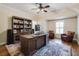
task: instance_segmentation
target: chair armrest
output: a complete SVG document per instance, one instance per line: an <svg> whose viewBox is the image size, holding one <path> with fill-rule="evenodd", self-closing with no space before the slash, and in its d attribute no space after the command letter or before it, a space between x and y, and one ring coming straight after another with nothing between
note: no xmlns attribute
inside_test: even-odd
<svg viewBox="0 0 79 59"><path fill-rule="evenodd" d="M65 34L61 34L61 39L65 38L63 37L67 35Z"/></svg>
<svg viewBox="0 0 79 59"><path fill-rule="evenodd" d="M61 36L67 35L65 34L61 34Z"/></svg>

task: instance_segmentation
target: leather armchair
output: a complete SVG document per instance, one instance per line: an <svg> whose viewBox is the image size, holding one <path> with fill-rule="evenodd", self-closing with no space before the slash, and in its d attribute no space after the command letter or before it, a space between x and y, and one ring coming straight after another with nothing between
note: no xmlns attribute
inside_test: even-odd
<svg viewBox="0 0 79 59"><path fill-rule="evenodd" d="M66 34L61 34L61 39L64 41L72 42L74 37L75 32L68 31Z"/></svg>
<svg viewBox="0 0 79 59"><path fill-rule="evenodd" d="M53 31L49 31L49 36L48 34L49 39L54 39L54 32Z"/></svg>

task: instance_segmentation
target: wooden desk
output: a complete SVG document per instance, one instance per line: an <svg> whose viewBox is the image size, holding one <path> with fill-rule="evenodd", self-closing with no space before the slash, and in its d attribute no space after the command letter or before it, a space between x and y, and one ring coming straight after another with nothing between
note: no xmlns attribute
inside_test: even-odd
<svg viewBox="0 0 79 59"><path fill-rule="evenodd" d="M27 55L33 55L33 52L34 54L37 50L46 45L46 35L44 34L36 35L33 34L29 35L22 35L20 36L21 44L21 50L24 54L25 55L29 56Z"/></svg>

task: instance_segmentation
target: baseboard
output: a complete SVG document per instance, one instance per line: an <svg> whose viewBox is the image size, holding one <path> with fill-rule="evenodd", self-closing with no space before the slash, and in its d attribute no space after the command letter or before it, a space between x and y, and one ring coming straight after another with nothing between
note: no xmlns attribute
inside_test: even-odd
<svg viewBox="0 0 79 59"><path fill-rule="evenodd" d="M5 43L7 42L2 42L1 44L0 42L0 46L3 45L7 44Z"/></svg>
<svg viewBox="0 0 79 59"><path fill-rule="evenodd" d="M77 42L79 46L79 42L77 40Z"/></svg>
<svg viewBox="0 0 79 59"><path fill-rule="evenodd" d="M79 40L76 40L78 44L79 46Z"/></svg>

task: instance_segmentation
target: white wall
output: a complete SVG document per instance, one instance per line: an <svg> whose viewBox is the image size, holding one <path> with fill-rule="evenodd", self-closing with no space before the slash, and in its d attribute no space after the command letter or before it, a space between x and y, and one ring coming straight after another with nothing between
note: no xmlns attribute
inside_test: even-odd
<svg viewBox="0 0 79 59"><path fill-rule="evenodd" d="M79 15L77 18L77 28L78 40L77 39L79 45Z"/></svg>

